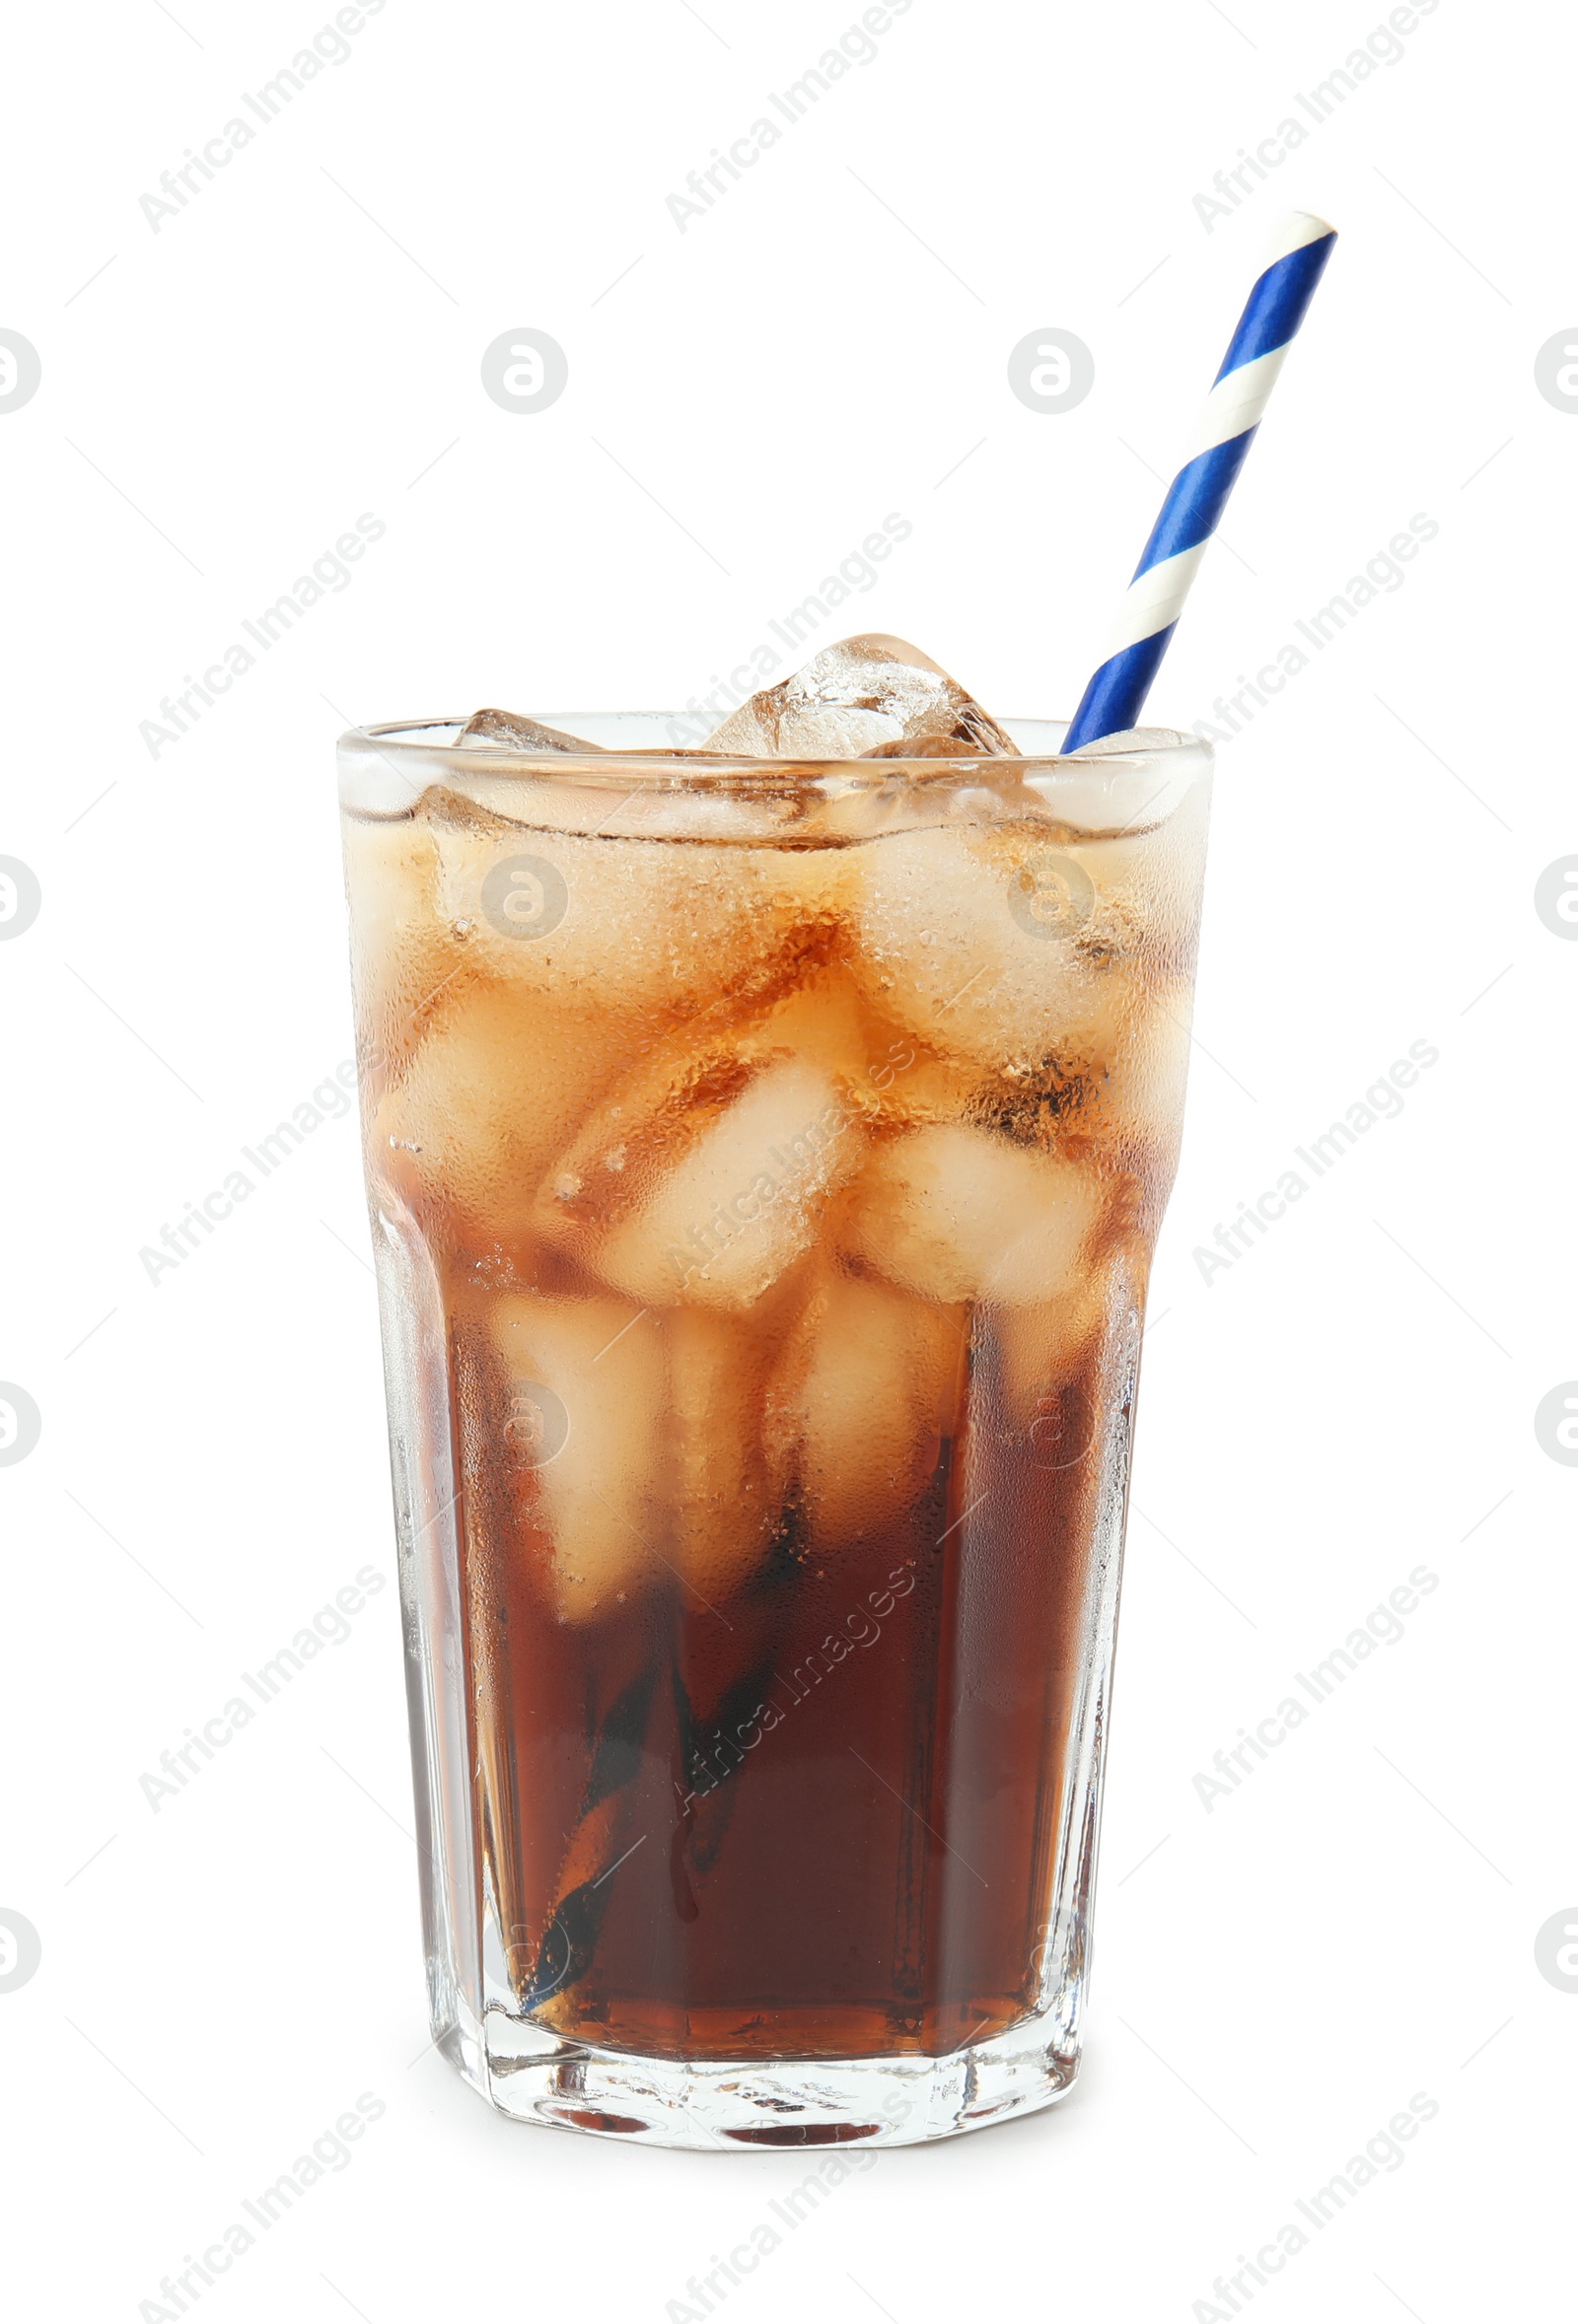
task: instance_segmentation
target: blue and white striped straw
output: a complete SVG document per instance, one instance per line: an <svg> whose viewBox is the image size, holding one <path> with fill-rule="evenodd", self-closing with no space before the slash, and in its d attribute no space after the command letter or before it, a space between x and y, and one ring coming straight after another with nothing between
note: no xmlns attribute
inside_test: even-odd
<svg viewBox="0 0 1578 2324"><path fill-rule="evenodd" d="M1089 682L1062 746L1065 753L1135 726L1206 548L1237 478L1290 345L1302 322L1336 239L1334 229L1319 218L1298 211L1289 217L1251 294L1205 407L1193 453L1177 473L1136 570L1104 660Z"/></svg>

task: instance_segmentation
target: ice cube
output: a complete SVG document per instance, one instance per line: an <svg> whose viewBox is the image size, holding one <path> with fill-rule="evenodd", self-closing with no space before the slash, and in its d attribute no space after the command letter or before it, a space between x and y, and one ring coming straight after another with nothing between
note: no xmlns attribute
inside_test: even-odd
<svg viewBox="0 0 1578 2324"><path fill-rule="evenodd" d="M548 752L590 754L602 749L525 715L486 707L473 714L459 731L453 748L494 748L534 754Z"/></svg>
<svg viewBox="0 0 1578 2324"><path fill-rule="evenodd" d="M689 1306L667 1309L644 1326L661 1336L666 1393L664 1420L666 1496L664 1553L681 1580L709 1605L718 1606L762 1560L781 1514L783 1473L769 1446L763 1418L773 1335L756 1320Z"/></svg>
<svg viewBox="0 0 1578 2324"><path fill-rule="evenodd" d="M422 816L376 819L347 814L342 821L346 886L351 912L353 973L362 1070L375 1091L409 1058L445 995L461 982L466 953L435 909L439 862L433 831Z"/></svg>
<svg viewBox="0 0 1578 2324"><path fill-rule="evenodd" d="M1094 1356L1105 1319L1110 1271L1099 1264L1084 1270L1079 1280L1058 1299L1031 1304L995 1307L981 1336L995 1350L1002 1408L1012 1426L1031 1433L1032 1447L1049 1450L1059 1431L1073 1419L1069 1392L1081 1384L1078 1376ZM1060 1460L1048 1459L1040 1465L1060 1466Z"/></svg>
<svg viewBox="0 0 1578 2324"><path fill-rule="evenodd" d="M639 1308L612 1300L561 1300L533 1295L501 1298L492 1311L491 1331L508 1410L495 1454L514 1486L518 1503L536 1504L541 1522L518 1524L515 1536L538 1554L538 1575L560 1619L574 1623L613 1611L623 1594L662 1584L670 1574L662 1549L665 1364L658 1333Z"/></svg>
<svg viewBox="0 0 1578 2324"><path fill-rule="evenodd" d="M890 834L859 850L847 893L857 941L856 972L874 1005L941 1051L1023 1076L1056 1059L1072 1072L1103 1060L1120 1038L1135 1002L1134 979L1142 928L1122 897L1097 884L1079 844L1061 844L1030 822L1007 825L925 829Z"/></svg>
<svg viewBox="0 0 1578 2324"><path fill-rule="evenodd" d="M852 1104L825 1071L808 1059L795 1056L759 1071L659 1172L637 1206L613 1228L591 1260L605 1282L654 1306L685 1303L740 1311L748 1310L812 1244L826 1198L854 1174L864 1157L865 1139Z"/></svg>
<svg viewBox="0 0 1578 2324"><path fill-rule="evenodd" d="M790 880L779 877L772 851L538 829L508 822L449 793L428 802L439 853L436 909L458 943L475 953L490 974L568 1006L596 1008L619 1019L649 1021L655 1010L680 1018L736 984L753 987L795 943L803 918Z"/></svg>
<svg viewBox="0 0 1578 2324"><path fill-rule="evenodd" d="M884 743L862 753L864 759L923 759L968 757L980 755L979 743L956 736L923 736L913 740L899 739Z"/></svg>
<svg viewBox="0 0 1578 2324"><path fill-rule="evenodd" d="M1144 1162L1165 1166L1169 1184L1180 1141L1190 1049L1191 990L1184 982L1151 993L1107 1072L1092 1081L1080 1121L1123 1162Z"/></svg>
<svg viewBox="0 0 1578 2324"><path fill-rule="evenodd" d="M463 1211L482 1232L507 1238L528 1231L536 1192L555 1156L570 1144L576 1122L616 1069L603 1028L587 1018L525 999L508 988L486 987L469 993L427 1034L402 1079L386 1092L373 1122L371 1164L404 1192Z"/></svg>
<svg viewBox="0 0 1578 2324"><path fill-rule="evenodd" d="M886 744L955 742L970 753L1019 755L1010 738L941 667L904 641L887 635L867 633L826 647L792 676L756 694L734 711L704 745L706 751L758 757L850 758L872 753Z"/></svg>
<svg viewBox="0 0 1578 2324"><path fill-rule="evenodd" d="M855 1111L871 1115L877 1103L867 1071L868 1045L863 1017L847 979L821 969L756 1004L731 996L675 1031L662 1035L590 1110L572 1142L549 1171L538 1195L538 1216L543 1233L584 1258L619 1217L628 1212L762 1069L799 1055L830 1077Z"/></svg>
<svg viewBox="0 0 1578 2324"><path fill-rule="evenodd" d="M830 1267L825 1270L783 1363L786 1398L797 1424L799 1482L813 1549L825 1552L846 1548L895 1522L912 1504L935 1470L942 1439L958 1430L968 1338L963 1311L903 1297L880 1282L854 1279Z"/></svg>
<svg viewBox="0 0 1578 2324"><path fill-rule="evenodd" d="M946 1303L981 1301L1016 1306L1050 1302L1077 1288L1094 1232L1107 1205L1098 1174L1068 1159L1029 1150L991 1132L960 1125L938 1124L912 1130L878 1147L853 1190L841 1231L843 1247L853 1257L915 1294Z"/></svg>

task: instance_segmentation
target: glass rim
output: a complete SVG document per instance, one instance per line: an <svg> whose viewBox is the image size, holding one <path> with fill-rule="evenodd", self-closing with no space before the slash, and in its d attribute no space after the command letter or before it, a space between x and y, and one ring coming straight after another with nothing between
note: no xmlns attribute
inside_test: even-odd
<svg viewBox="0 0 1578 2324"><path fill-rule="evenodd" d="M467 716L405 719L352 726L339 739L338 753L352 761L373 757L393 766L422 764L492 779L612 781L624 787L775 789L797 781L878 788L901 768L908 782L940 785L999 782L1014 775L1087 783L1094 778L1129 776L1160 760L1177 776L1191 757L1202 771L1214 761L1213 747L1205 738L1159 726L1137 728L1065 755L1058 747L1069 721L1003 717L999 723L1020 745L1020 754L978 753L957 756L766 757L704 753L692 744L635 742L594 744L586 729L623 725L638 733L689 724L683 713L546 713L540 721L589 742L586 751L532 751L491 744L455 746Z"/></svg>

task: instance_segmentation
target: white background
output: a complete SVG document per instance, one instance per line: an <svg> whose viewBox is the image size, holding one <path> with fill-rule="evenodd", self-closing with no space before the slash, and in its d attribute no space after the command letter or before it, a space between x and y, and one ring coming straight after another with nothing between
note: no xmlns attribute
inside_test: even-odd
<svg viewBox="0 0 1578 2324"><path fill-rule="evenodd" d="M1578 1897L1568 1772L1574 1474L1536 1443L1535 1405L1578 1371L1566 1175L1575 948L1536 916L1536 878L1578 845L1565 682L1576 416L1540 395L1536 353L1574 322L1568 108L1576 43L1560 10L1445 0L1281 169L1208 233L1192 201L1383 21L1382 3L1146 0L1118 9L920 0L746 178L681 235L665 202L859 15L807 0L615 0L597 10L392 0L293 106L155 234L138 201L313 37L327 7L101 0L13 21L3 178L11 246L0 320L40 352L39 392L0 418L10 695L1 846L42 882L37 924L0 951L11 1129L0 1373L37 1399L40 1444L3 1471L8 1814L0 1902L39 1931L41 1967L0 2001L11 2315L128 2320L364 2091L387 2108L352 2155L196 2303L215 2319L658 2318L806 2172L791 2155L671 2155L507 2126L426 2051L398 1630L393 1588L159 1813L138 1781L365 1565L394 1576L376 1323L353 1129L334 1120L157 1287L137 1254L351 1053L330 746L348 721L469 709L677 705L744 655L892 510L915 528L842 625L909 634L1006 714L1071 710L1279 209L1300 202L1337 220L1343 239L1150 707L1187 727L1422 512L1440 535L1221 755L1188 1132L1153 1293L1085 2077L1062 2108L978 2137L878 2158L722 2302L731 2317L1184 2319L1417 2092L1437 2117L1252 2303L1268 2318L1438 2323L1549 2314L1570 2189L1577 1999L1540 1974L1535 1934ZM138 731L366 510L388 527L353 577L155 759ZM1191 1254L1418 1039L1440 1062L1259 1244L1207 1284ZM1306 1725L1208 1813L1192 1781L1421 1563L1440 1586ZM481 393L482 348L525 324L564 345L570 386L550 410L512 415ZM1053 324L1089 343L1097 385L1077 410L1033 413L1008 392L1008 351Z"/></svg>

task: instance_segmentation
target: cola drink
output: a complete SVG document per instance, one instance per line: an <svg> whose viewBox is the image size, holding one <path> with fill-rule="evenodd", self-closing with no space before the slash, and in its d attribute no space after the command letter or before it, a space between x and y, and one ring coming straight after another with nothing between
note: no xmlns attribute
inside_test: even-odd
<svg viewBox="0 0 1578 2324"><path fill-rule="evenodd" d="M1129 1441L1147 1274L1179 1142L1209 774L1206 746L1154 731L1061 761L1053 729L993 723L922 656L860 640L790 701L760 696L702 751L672 751L649 722L479 719L347 737L342 784L369 1185L382 1283L436 2033L464 2073L522 2118L669 2143L899 2142L971 2126L1056 2097L1076 2065ZM816 757L779 754L809 701Z"/></svg>

